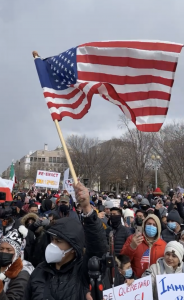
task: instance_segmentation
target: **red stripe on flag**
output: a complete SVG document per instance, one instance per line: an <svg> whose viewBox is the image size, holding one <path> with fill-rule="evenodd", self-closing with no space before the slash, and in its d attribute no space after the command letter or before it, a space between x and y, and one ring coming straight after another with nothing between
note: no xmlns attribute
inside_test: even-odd
<svg viewBox="0 0 184 300"><path fill-rule="evenodd" d="M142 107L140 108L132 109L133 112L136 117L141 116L145 116L162 115L166 115L168 110L168 108L156 107L151 107L151 110L150 107Z"/></svg>
<svg viewBox="0 0 184 300"><path fill-rule="evenodd" d="M177 66L177 62L164 61L154 60L140 59L128 57L114 57L106 56L86 55L77 55L77 63L85 63L103 65L115 66L124 67L129 67L139 69L154 69L175 72Z"/></svg>
<svg viewBox="0 0 184 300"><path fill-rule="evenodd" d="M59 104L55 104L54 102L50 102L50 100L47 104L48 108L52 108L53 107L57 109L61 107L66 107L74 109L78 108L79 105L82 104L82 103L85 98L86 97L84 93L79 97L80 98L73 103L71 104L63 104L62 102Z"/></svg>
<svg viewBox="0 0 184 300"><path fill-rule="evenodd" d="M66 99L70 99L77 95L78 92L79 94L79 90L77 89L74 90L70 93L65 95L63 94L64 95L59 95L54 93L46 92L44 92L44 97L47 98L49 97L54 99L55 98Z"/></svg>
<svg viewBox="0 0 184 300"><path fill-rule="evenodd" d="M78 78L79 80L96 81L104 83L102 82L107 82L113 84L123 85L130 84L139 84L156 83L161 84L172 87L174 80L172 79L168 79L161 77L149 75L131 76L126 76L112 75L101 73L86 72L78 71Z"/></svg>
<svg viewBox="0 0 184 300"><path fill-rule="evenodd" d="M124 99L126 102L133 101L143 100L150 99L157 99L168 100L169 102L171 95L168 93L167 93L159 91L150 91L146 92L139 92L127 93L123 94L119 93L120 98Z"/></svg>
<svg viewBox="0 0 184 300"><path fill-rule="evenodd" d="M166 43L162 42L158 42L134 41L108 41L104 42L95 42L83 44L77 47L84 47L86 46L104 48L122 48L120 47L127 48L132 48L142 50L158 51L162 51L171 52L180 53L183 46L184 45Z"/></svg>
<svg viewBox="0 0 184 300"><path fill-rule="evenodd" d="M162 126L164 124L160 123L155 123L157 124L148 124L136 125L137 129L143 132L158 132Z"/></svg>
<svg viewBox="0 0 184 300"><path fill-rule="evenodd" d="M101 84L97 83L99 84L96 84L92 87L91 88L87 94L87 98L88 102L85 106L83 110L79 113L77 114L65 111L60 113L51 113L51 114L53 121L56 120L61 121L63 117L67 116L72 118L75 119L80 119L87 113L91 106L91 102L94 92L95 94L97 90ZM79 86L81 90L83 90L84 86L89 83L84 83L86 84L82 84Z"/></svg>

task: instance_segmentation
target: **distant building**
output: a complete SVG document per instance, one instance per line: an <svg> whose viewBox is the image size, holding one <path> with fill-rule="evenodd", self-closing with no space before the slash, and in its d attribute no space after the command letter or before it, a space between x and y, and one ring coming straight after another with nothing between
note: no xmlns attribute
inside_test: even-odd
<svg viewBox="0 0 184 300"><path fill-rule="evenodd" d="M22 180L33 181L36 179L36 174L37 170L44 170L57 172L61 173L61 179L62 181L64 171L66 170L68 166L66 160L64 152L62 147L58 147L54 150L48 150L48 146L46 143L43 150L38 150L34 152L30 151L27 155L23 156L20 160L16 161L14 165L15 169L15 174L18 180ZM10 170L10 166L2 173L2 177L7 179L9 178Z"/></svg>

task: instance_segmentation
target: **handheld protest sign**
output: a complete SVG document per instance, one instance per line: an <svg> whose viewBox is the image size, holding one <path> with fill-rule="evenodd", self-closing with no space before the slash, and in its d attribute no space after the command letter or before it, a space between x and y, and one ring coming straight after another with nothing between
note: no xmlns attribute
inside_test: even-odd
<svg viewBox="0 0 184 300"><path fill-rule="evenodd" d="M127 300L134 300L132 299L139 300L153 300L151 275L146 277L142 278L134 281L132 285L130 286L129 286L126 284L120 285L114 288L115 289L110 289L103 291L103 299L106 300L122 300L120 299Z"/></svg>
<svg viewBox="0 0 184 300"><path fill-rule="evenodd" d="M170 299L177 300L184 300L184 273L176 273L174 274L169 274L157 275L156 278L157 286L158 300L166 300Z"/></svg>

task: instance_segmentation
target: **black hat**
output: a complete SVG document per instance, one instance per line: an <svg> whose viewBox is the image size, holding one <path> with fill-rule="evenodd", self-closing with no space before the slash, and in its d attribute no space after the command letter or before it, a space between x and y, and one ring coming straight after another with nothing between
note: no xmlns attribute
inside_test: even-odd
<svg viewBox="0 0 184 300"><path fill-rule="evenodd" d="M176 222L180 225L181 223L181 219L179 213L174 209L175 210L171 210L168 215L167 218L167 222L171 221Z"/></svg>

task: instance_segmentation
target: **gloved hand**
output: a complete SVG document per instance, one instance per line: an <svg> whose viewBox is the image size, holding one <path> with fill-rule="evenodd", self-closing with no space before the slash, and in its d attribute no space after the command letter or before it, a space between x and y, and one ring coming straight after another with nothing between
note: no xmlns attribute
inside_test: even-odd
<svg viewBox="0 0 184 300"><path fill-rule="evenodd" d="M42 224L40 225L44 226L48 226L50 224L50 220L48 219L43 219L42 222Z"/></svg>
<svg viewBox="0 0 184 300"><path fill-rule="evenodd" d="M38 228L38 227L42 226L42 220L38 219L34 224L34 226Z"/></svg>

